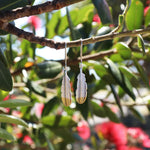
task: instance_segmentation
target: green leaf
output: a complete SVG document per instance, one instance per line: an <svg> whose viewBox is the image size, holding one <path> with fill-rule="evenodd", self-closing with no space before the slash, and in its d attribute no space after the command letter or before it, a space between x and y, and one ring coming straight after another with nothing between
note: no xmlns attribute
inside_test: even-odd
<svg viewBox="0 0 150 150"><path fill-rule="evenodd" d="M107 59L107 63L109 68L109 70L115 80L122 88L122 90L123 88L125 92L134 100L135 100L135 96L133 92L132 86L130 82L126 76L120 72L120 71L116 65L109 59ZM113 84L108 80L106 81L110 84Z"/></svg>
<svg viewBox="0 0 150 150"><path fill-rule="evenodd" d="M5 130L1 128L0 129L0 137L1 139L14 141L15 139L12 135Z"/></svg>
<svg viewBox="0 0 150 150"><path fill-rule="evenodd" d="M29 80L27 82L27 87L32 91L41 96L46 97L46 92L43 87L35 82L33 82Z"/></svg>
<svg viewBox="0 0 150 150"><path fill-rule="evenodd" d="M59 62L51 61L47 61L42 63L37 64L36 68L35 72L36 70L37 75L41 78L53 78L57 76L62 70L62 66Z"/></svg>
<svg viewBox="0 0 150 150"><path fill-rule="evenodd" d="M128 68L125 66L119 66L120 71L124 74L125 74L128 79L131 80L132 79L137 80L137 78L133 72Z"/></svg>
<svg viewBox="0 0 150 150"><path fill-rule="evenodd" d="M12 89L13 84L10 72L9 70L4 63L0 60L0 89L6 91L11 91Z"/></svg>
<svg viewBox="0 0 150 150"><path fill-rule="evenodd" d="M116 114L105 104L104 103L103 107L105 111L105 113L111 121L118 123L120 122L120 121Z"/></svg>
<svg viewBox="0 0 150 150"><path fill-rule="evenodd" d="M101 20L102 24L111 24L112 22L112 17L110 12L109 7L106 1L107 0L92 0L92 1L94 5L97 10L99 16Z"/></svg>
<svg viewBox="0 0 150 150"><path fill-rule="evenodd" d="M106 117L105 111L104 111L103 107L102 107L93 101L91 101L91 104L92 110L94 114L95 115L99 117L103 117L102 118Z"/></svg>
<svg viewBox="0 0 150 150"><path fill-rule="evenodd" d="M52 14L52 16L50 20L46 26L47 30L47 36L49 39L53 38L56 34L57 31L56 30L57 25L59 25L61 16L61 14L60 10Z"/></svg>
<svg viewBox="0 0 150 150"><path fill-rule="evenodd" d="M110 84L110 87L115 99L116 103L118 106L122 115L123 115L123 111L120 101L120 99L115 89L114 85Z"/></svg>
<svg viewBox="0 0 150 150"><path fill-rule="evenodd" d="M126 26L128 30L132 30L141 28L142 23L143 21L143 17L144 7L141 1L139 0L132 0L132 2L128 11L126 15L125 22L126 20Z"/></svg>
<svg viewBox="0 0 150 150"><path fill-rule="evenodd" d="M150 10L149 8L145 16L145 23L144 23L146 27L150 24Z"/></svg>
<svg viewBox="0 0 150 150"><path fill-rule="evenodd" d="M130 110L137 119L138 119L143 123L147 122L146 121L144 117L138 110L133 107L129 107Z"/></svg>
<svg viewBox="0 0 150 150"><path fill-rule="evenodd" d="M9 107L7 108L12 108L26 106L31 106L32 104L32 103L25 100L15 99L10 99L6 101L0 101L0 107L7 107L5 108Z"/></svg>
<svg viewBox="0 0 150 150"><path fill-rule="evenodd" d="M10 115L0 114L0 122L9 123L20 125L25 126L23 127L28 127L28 124L23 120L17 117Z"/></svg>
<svg viewBox="0 0 150 150"><path fill-rule="evenodd" d="M46 103L45 102L44 108L42 114L42 116L46 116L55 108L57 107L55 106L59 106L59 102L57 97L55 97L51 99Z"/></svg>
<svg viewBox="0 0 150 150"><path fill-rule="evenodd" d="M16 63L15 62L14 68L17 70L25 67L23 66L25 65L27 61L27 57L23 57L21 60Z"/></svg>
<svg viewBox="0 0 150 150"><path fill-rule="evenodd" d="M117 81L117 83L118 81L120 85L122 82L122 76L117 66L109 59L107 59L107 63L109 67L110 71L112 75Z"/></svg>
<svg viewBox="0 0 150 150"><path fill-rule="evenodd" d="M5 56L2 50L1 49L0 47L0 59L5 66L6 67L8 67L8 64Z"/></svg>
<svg viewBox="0 0 150 150"><path fill-rule="evenodd" d="M144 41L141 35L139 33L138 37L137 35L138 47L142 49L143 53L144 56L145 54L145 50Z"/></svg>
<svg viewBox="0 0 150 150"><path fill-rule="evenodd" d="M1 90L0 91L0 101L2 101L9 93L9 92Z"/></svg>
<svg viewBox="0 0 150 150"><path fill-rule="evenodd" d="M125 43L121 42L120 42L116 44L115 47L116 48L118 52L121 56L123 59L130 59L131 57L131 50Z"/></svg>
<svg viewBox="0 0 150 150"><path fill-rule="evenodd" d="M149 80L147 75L143 68L134 57L133 62L134 60L134 64L138 71L140 75L140 76L147 87L149 88Z"/></svg>
<svg viewBox="0 0 150 150"><path fill-rule="evenodd" d="M54 127L71 127L76 126L76 124L72 119L70 116L65 116L55 115L51 115L49 116L43 117L42 119L42 123L49 126Z"/></svg>
<svg viewBox="0 0 150 150"><path fill-rule="evenodd" d="M3 1L5 0L0 0L0 11L5 12L3 11L10 10L20 7L24 7L24 6L33 4L34 0L11 0Z"/></svg>
<svg viewBox="0 0 150 150"><path fill-rule="evenodd" d="M48 150L54 150L54 148L50 140L46 134L47 133L44 134L48 145Z"/></svg>

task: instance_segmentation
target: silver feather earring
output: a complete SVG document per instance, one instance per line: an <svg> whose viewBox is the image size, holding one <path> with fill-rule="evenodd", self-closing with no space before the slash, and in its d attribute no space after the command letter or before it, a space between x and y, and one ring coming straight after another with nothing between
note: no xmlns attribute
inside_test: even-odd
<svg viewBox="0 0 150 150"><path fill-rule="evenodd" d="M77 77L77 81L78 79L77 83L76 96L76 100L79 104L83 104L85 102L87 95L87 85L85 75L82 71L82 38L81 40L80 55L81 62L79 66L80 70L80 72L78 76Z"/></svg>
<svg viewBox="0 0 150 150"><path fill-rule="evenodd" d="M71 103L72 98L71 93L70 79L69 78L67 74L67 54L66 50L67 46L67 43L65 43L65 61L64 74L62 82L61 91L61 95L62 101L65 106L69 106Z"/></svg>

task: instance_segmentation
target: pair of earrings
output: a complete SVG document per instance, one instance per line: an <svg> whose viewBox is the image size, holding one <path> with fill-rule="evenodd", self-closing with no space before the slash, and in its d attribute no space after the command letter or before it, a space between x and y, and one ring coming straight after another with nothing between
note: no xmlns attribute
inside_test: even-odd
<svg viewBox="0 0 150 150"><path fill-rule="evenodd" d="M85 75L82 71L82 41L81 39L80 55L81 63L80 61L79 69L80 67L80 72L78 76L77 77L77 83L76 96L76 100L79 104L83 104L85 102L87 95L87 85ZM67 54L66 50L67 46L67 43L65 43L65 59L64 76L62 82L61 91L61 95L62 101L65 106L69 106L71 104L72 98L71 91L70 80L67 74Z"/></svg>

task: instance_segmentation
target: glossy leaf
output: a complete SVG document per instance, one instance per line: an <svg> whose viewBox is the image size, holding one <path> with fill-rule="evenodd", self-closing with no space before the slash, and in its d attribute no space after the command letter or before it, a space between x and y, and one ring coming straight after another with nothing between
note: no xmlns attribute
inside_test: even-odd
<svg viewBox="0 0 150 150"><path fill-rule="evenodd" d="M5 66L6 67L8 67L8 64L4 54L2 50L1 49L0 47L0 59Z"/></svg>
<svg viewBox="0 0 150 150"><path fill-rule="evenodd" d="M103 107L105 111L105 113L111 121L118 123L120 122L120 121L116 114L105 104L104 103Z"/></svg>
<svg viewBox="0 0 150 150"><path fill-rule="evenodd" d="M58 11L56 12L50 15L52 15L52 16L47 25L46 24L47 30L47 36L49 39L53 38L56 34L56 28L59 23L60 23L61 13L62 12Z"/></svg>
<svg viewBox="0 0 150 150"><path fill-rule="evenodd" d="M0 107L7 107L5 108L9 107L7 108L12 108L26 106L30 106L33 104L25 100L15 99L10 99L6 101L0 101Z"/></svg>
<svg viewBox="0 0 150 150"><path fill-rule="evenodd" d="M134 100L135 100L135 96L132 89L132 86L129 80L125 75L121 73L117 66L109 59L107 59L107 63L109 67L109 70L115 80L122 88L122 90L123 88L125 92ZM108 81L109 83L109 80Z"/></svg>
<svg viewBox="0 0 150 150"><path fill-rule="evenodd" d="M24 6L33 4L34 0L11 0L3 1L5 0L0 0L0 11L2 11L2 12L7 10L11 10L19 7L24 7Z"/></svg>
<svg viewBox="0 0 150 150"><path fill-rule="evenodd" d="M131 57L131 50L125 43L121 42L120 42L116 44L115 47L116 48L118 52L121 56L123 59L130 59Z"/></svg>
<svg viewBox="0 0 150 150"><path fill-rule="evenodd" d="M31 91L32 91L41 96L46 97L46 92L43 87L35 82L33 82L29 80L28 79L27 86Z"/></svg>
<svg viewBox="0 0 150 150"><path fill-rule="evenodd" d="M106 0L92 0L92 1L94 5L97 10L99 16L101 20L102 24L111 24L112 22L112 17L110 12L109 7Z"/></svg>
<svg viewBox="0 0 150 150"><path fill-rule="evenodd" d="M9 92L1 90L0 91L0 101L2 101L9 93Z"/></svg>
<svg viewBox="0 0 150 150"><path fill-rule="evenodd" d="M137 119L139 119L142 123L146 123L144 122L146 121L144 117L138 110L133 107L130 107L130 110Z"/></svg>
<svg viewBox="0 0 150 150"><path fill-rule="evenodd" d="M49 116L43 117L42 119L42 123L49 126L54 127L72 127L76 125L76 124L72 119L70 116L65 116L55 115L51 115Z"/></svg>
<svg viewBox="0 0 150 150"><path fill-rule="evenodd" d="M144 7L141 1L139 0L132 0L130 7L126 15L125 22L126 20L126 26L128 30L140 29L139 28L141 27L143 21L143 17Z"/></svg>
<svg viewBox="0 0 150 150"><path fill-rule="evenodd" d="M140 76L147 87L149 88L149 80L147 75L145 71L141 65L140 65L136 59L133 59L134 63L134 64L136 67L140 75Z"/></svg>
<svg viewBox="0 0 150 150"><path fill-rule="evenodd" d="M45 104L42 114L42 116L46 116L54 109L58 106L59 106L59 102L57 97L55 97L51 99L46 103Z"/></svg>
<svg viewBox="0 0 150 150"><path fill-rule="evenodd" d="M45 62L37 64L36 68L35 72L36 70L37 75L41 78L53 78L57 76L62 70L62 65L58 62L50 61L46 61L48 62Z"/></svg>
<svg viewBox="0 0 150 150"><path fill-rule="evenodd" d="M132 79L137 80L137 78L135 74L128 68L125 66L119 66L120 71L124 74L125 74L128 79L131 80Z"/></svg>
<svg viewBox="0 0 150 150"><path fill-rule="evenodd" d="M26 127L28 127L28 124L26 122L19 118L11 115L1 114L0 115L0 122L9 123L20 125Z"/></svg>
<svg viewBox="0 0 150 150"><path fill-rule="evenodd" d="M138 47L142 49L143 53L144 56L145 54L145 49L143 37L139 34L137 37L138 45Z"/></svg>
<svg viewBox="0 0 150 150"><path fill-rule="evenodd" d="M106 117L105 111L104 111L103 107L102 107L95 102L93 101L91 101L91 105L94 116L95 115L99 117L103 117L102 118Z"/></svg>
<svg viewBox="0 0 150 150"><path fill-rule="evenodd" d="M145 26L147 27L150 23L150 9L148 9L147 13L145 15ZM149 6L148 5L148 7L149 7Z"/></svg>
<svg viewBox="0 0 150 150"><path fill-rule="evenodd" d="M115 85L110 84L110 87L116 102L116 103L118 106L122 115L123 115L123 110L121 105L119 96L118 95L114 86Z"/></svg>
<svg viewBox="0 0 150 150"><path fill-rule="evenodd" d="M1 128L0 129L0 139L9 140L14 141L15 139L12 135L5 130Z"/></svg>
<svg viewBox="0 0 150 150"><path fill-rule="evenodd" d="M9 70L4 63L0 60L0 89L6 91L11 91L12 89L13 84L11 75Z"/></svg>

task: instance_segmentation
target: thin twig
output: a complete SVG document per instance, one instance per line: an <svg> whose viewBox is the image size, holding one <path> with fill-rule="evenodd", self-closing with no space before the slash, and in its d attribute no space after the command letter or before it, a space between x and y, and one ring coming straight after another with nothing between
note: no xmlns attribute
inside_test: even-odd
<svg viewBox="0 0 150 150"><path fill-rule="evenodd" d="M121 103L122 106L130 107L137 106L149 106L150 104L148 103L141 103L137 102L134 102L130 103ZM107 99L101 99L94 97L93 98L93 99L101 101L103 103L105 103L113 105L117 105L116 102L105 100Z"/></svg>
<svg viewBox="0 0 150 150"><path fill-rule="evenodd" d="M90 60L94 60L98 59L103 58L106 56L109 56L113 54L117 53L117 50L113 49L112 50L104 51L93 54L89 54L89 55L82 56L82 61ZM19 69L14 71L14 72L11 73L12 76L15 76L23 72L21 71L24 69L27 71L32 70L35 65L38 65L36 64L32 65L34 66L24 67ZM72 66L73 64L73 66L79 63L80 61L80 57L76 58L78 59L68 59L67 61L68 65ZM57 61L59 62L63 65L65 64L64 60L59 60L61 61ZM40 80L38 84L41 84L41 82L44 82L45 78L44 80ZM56 78L52 79L53 80ZM51 82L51 79L50 80ZM47 83L47 80L46 81Z"/></svg>
<svg viewBox="0 0 150 150"><path fill-rule="evenodd" d="M57 42L51 39L48 39L44 37L39 37L34 35L33 33L27 32L18 28L13 25L9 23L5 23L0 21L0 27L1 29L17 36L20 38L23 38L33 43L37 43L43 46L47 46L52 48L59 49L65 48L65 42ZM83 39L83 45L85 45L102 41L110 40L115 38L118 37L120 38L125 37L133 37L138 35L139 34L143 34L148 33L150 32L150 28L145 28L147 29L140 29L131 31L127 31L114 33L110 33L103 35L89 38ZM81 43L80 38L79 40L71 41L72 42L67 42L67 47L79 47Z"/></svg>

